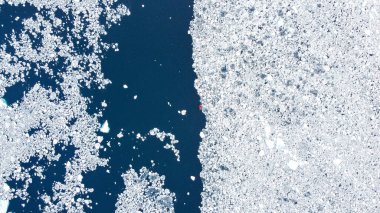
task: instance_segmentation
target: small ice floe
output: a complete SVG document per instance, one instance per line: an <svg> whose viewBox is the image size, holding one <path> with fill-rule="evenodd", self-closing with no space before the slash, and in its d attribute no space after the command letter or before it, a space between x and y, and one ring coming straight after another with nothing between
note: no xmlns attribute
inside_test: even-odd
<svg viewBox="0 0 380 213"><path fill-rule="evenodd" d="M127 84L124 84L123 87L125 89L129 88L128 87Z"/></svg>
<svg viewBox="0 0 380 213"><path fill-rule="evenodd" d="M184 116L187 114L187 110L179 110L178 113Z"/></svg>
<svg viewBox="0 0 380 213"><path fill-rule="evenodd" d="M0 200L0 213L6 213L9 205L9 201L7 200Z"/></svg>
<svg viewBox="0 0 380 213"><path fill-rule="evenodd" d="M131 11L128 9L127 8L126 15L129 16L131 15Z"/></svg>
<svg viewBox="0 0 380 213"><path fill-rule="evenodd" d="M133 99L136 100L138 96L136 95L134 95Z"/></svg>
<svg viewBox="0 0 380 213"><path fill-rule="evenodd" d="M9 205L9 201L7 200L0 200L0 213L6 213ZM4 192L8 192L10 189L10 188L5 182L3 185L3 190Z"/></svg>
<svg viewBox="0 0 380 213"><path fill-rule="evenodd" d="M109 125L107 120L106 120L101 127L100 130L102 133L109 133L110 130Z"/></svg>
<svg viewBox="0 0 380 213"><path fill-rule="evenodd" d="M196 177L195 179L195 176L190 176L190 179L193 181L195 181Z"/></svg>
<svg viewBox="0 0 380 213"><path fill-rule="evenodd" d="M298 168L299 164L299 163L293 160L290 160L287 165L288 165L289 168L293 170L296 170Z"/></svg>
<svg viewBox="0 0 380 213"><path fill-rule="evenodd" d="M199 132L201 133L199 134L202 139L203 137L204 139L205 135L203 132Z"/></svg>
<svg viewBox="0 0 380 213"><path fill-rule="evenodd" d="M107 104L105 100L101 103L102 108L103 107L107 107Z"/></svg>
<svg viewBox="0 0 380 213"><path fill-rule="evenodd" d="M117 134L117 138L122 138L124 136L122 132L120 132Z"/></svg>
<svg viewBox="0 0 380 213"><path fill-rule="evenodd" d="M4 98L0 98L0 108L6 108L8 106L7 102Z"/></svg>

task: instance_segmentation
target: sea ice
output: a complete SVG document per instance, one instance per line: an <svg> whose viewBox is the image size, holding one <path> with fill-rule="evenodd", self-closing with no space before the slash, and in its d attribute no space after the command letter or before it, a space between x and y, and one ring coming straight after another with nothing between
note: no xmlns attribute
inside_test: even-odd
<svg viewBox="0 0 380 213"><path fill-rule="evenodd" d="M110 129L107 119L102 125L100 129L101 132L104 133L109 133Z"/></svg>

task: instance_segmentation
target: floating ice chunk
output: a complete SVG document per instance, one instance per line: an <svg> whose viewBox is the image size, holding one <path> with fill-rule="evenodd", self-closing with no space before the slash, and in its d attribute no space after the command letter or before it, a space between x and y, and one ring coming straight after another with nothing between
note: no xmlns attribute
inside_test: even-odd
<svg viewBox="0 0 380 213"><path fill-rule="evenodd" d="M1 98L0 101L0 108L6 108L8 106L7 101L3 98Z"/></svg>
<svg viewBox="0 0 380 213"><path fill-rule="evenodd" d="M124 136L122 132L119 132L117 135L118 138L122 138Z"/></svg>
<svg viewBox="0 0 380 213"><path fill-rule="evenodd" d="M290 160L288 163L288 167L293 170L296 170L298 168L299 164L299 163L293 160Z"/></svg>
<svg viewBox="0 0 380 213"><path fill-rule="evenodd" d="M148 169L144 167L138 172L134 171L136 170L131 169L122 175L123 179L124 179L125 189L118 197L116 205L116 213L135 212L165 212L169 213L174 212L174 208L175 194L165 187L164 188L165 180L165 176L159 174L148 170Z"/></svg>
<svg viewBox="0 0 380 213"><path fill-rule="evenodd" d="M129 88L128 87L127 84L124 84L123 87L125 89Z"/></svg>
<svg viewBox="0 0 380 213"><path fill-rule="evenodd" d="M0 200L0 213L6 213L9 205L9 201L7 200Z"/></svg>
<svg viewBox="0 0 380 213"><path fill-rule="evenodd" d="M264 156L265 154L264 150L260 150L259 155L260 156Z"/></svg>
<svg viewBox="0 0 380 213"><path fill-rule="evenodd" d="M107 120L106 120L101 127L100 130L102 133L109 133L110 130L109 125Z"/></svg>
<svg viewBox="0 0 380 213"><path fill-rule="evenodd" d="M190 176L190 179L193 181L195 181L196 177L195 179L195 176Z"/></svg>
<svg viewBox="0 0 380 213"><path fill-rule="evenodd" d="M187 114L187 110L182 110L178 111L178 113L184 116Z"/></svg>
<svg viewBox="0 0 380 213"><path fill-rule="evenodd" d="M177 161L181 161L180 160L179 150L175 148L175 145L180 142L177 140L176 139L174 134L161 131L157 128L154 128L150 130L149 133L150 136L154 136L162 142L167 138L170 140L170 143L165 144L164 147L165 149L169 149L173 151L174 155L177 157Z"/></svg>
<svg viewBox="0 0 380 213"><path fill-rule="evenodd" d="M133 99L134 97L134 100L136 100L138 96L136 95L134 95Z"/></svg>
<svg viewBox="0 0 380 213"><path fill-rule="evenodd" d="M102 107L107 107L107 104L104 100L101 104Z"/></svg>
<svg viewBox="0 0 380 213"><path fill-rule="evenodd" d="M205 135L203 132L199 132L201 133L199 134L202 139L203 137L204 139Z"/></svg>
<svg viewBox="0 0 380 213"><path fill-rule="evenodd" d="M127 8L126 15L128 16L132 15L131 14L130 10L128 9Z"/></svg>
<svg viewBox="0 0 380 213"><path fill-rule="evenodd" d="M0 200L0 213L6 213L9 205L9 201L7 200ZM10 189L10 187L6 184L4 182L3 186L3 190L6 192L8 192Z"/></svg>

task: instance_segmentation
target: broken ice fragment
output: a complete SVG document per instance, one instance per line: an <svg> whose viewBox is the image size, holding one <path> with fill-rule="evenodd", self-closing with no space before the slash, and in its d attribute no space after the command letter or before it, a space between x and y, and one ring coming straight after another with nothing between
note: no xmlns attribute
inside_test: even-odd
<svg viewBox="0 0 380 213"><path fill-rule="evenodd" d="M0 108L6 108L8 106L7 101L3 98L1 98L0 101Z"/></svg>
<svg viewBox="0 0 380 213"><path fill-rule="evenodd" d="M178 113L184 116L187 114L187 110L182 110L178 111Z"/></svg>
<svg viewBox="0 0 380 213"><path fill-rule="evenodd" d="M101 127L100 130L102 133L109 133L110 130L109 125L107 120L106 120Z"/></svg>
<svg viewBox="0 0 380 213"><path fill-rule="evenodd" d="M102 107L107 107L107 105L106 101L103 101L101 104Z"/></svg>
<svg viewBox="0 0 380 213"><path fill-rule="evenodd" d="M199 132L201 133L199 134L202 139L203 137L204 139L205 135L203 132Z"/></svg>
<svg viewBox="0 0 380 213"><path fill-rule="evenodd" d="M122 132L119 132L117 135L118 138L122 138L124 136Z"/></svg>
<svg viewBox="0 0 380 213"><path fill-rule="evenodd" d="M0 200L0 213L6 213L9 205L9 201L7 200ZM10 189L10 187L6 184L4 182L3 186L3 190L4 192L8 192Z"/></svg>
<svg viewBox="0 0 380 213"><path fill-rule="evenodd" d="M7 200L0 200L0 213L6 213L9 205L9 201Z"/></svg>

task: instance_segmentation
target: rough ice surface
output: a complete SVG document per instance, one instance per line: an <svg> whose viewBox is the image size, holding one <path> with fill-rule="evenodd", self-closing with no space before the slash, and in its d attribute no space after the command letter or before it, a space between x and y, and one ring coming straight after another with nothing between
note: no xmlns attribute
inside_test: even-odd
<svg viewBox="0 0 380 213"><path fill-rule="evenodd" d="M53 194L44 194L37 198L33 198L43 203L37 211L52 212L83 212L86 207L91 207L91 201L87 195L94 190L86 187L82 182L84 174L107 164L107 160L99 157L97 146L97 136L100 126L98 120L102 112L91 114L86 111L91 99L83 96L81 90L102 89L111 82L104 78L101 68L101 59L103 52L118 46L105 43L100 40L110 26L119 22L123 16L129 14L129 10L123 5L111 0L77 0L73 1L59 0L0 0L0 10L4 7L14 7L14 11L35 11L25 17L19 17L15 18L21 29L13 29L0 37L0 98L7 94L8 90L15 88L19 89L19 85L26 82L31 86L25 89L23 97L7 105L4 98L0 100L0 185L15 180L24 184L14 188L0 187L0 200L10 200L17 197L29 202L30 198L27 192L28 186L32 181L30 173L34 172L44 180L44 166L21 166L30 162L31 158L50 162L59 160L61 156L71 149L75 150L73 155L66 164L66 169L63 183L59 181L54 182L52 190Z"/></svg>
<svg viewBox="0 0 380 213"><path fill-rule="evenodd" d="M146 167L142 167L138 173L132 168L122 175L125 184L125 188L124 192L119 195L116 205L116 213L137 212L155 212L159 213L166 212L174 212L174 208L175 194L164 188L165 176L161 176L157 173L149 171Z"/></svg>
<svg viewBox="0 0 380 213"><path fill-rule="evenodd" d="M200 134L202 141L199 149L202 168L201 176L204 187L201 210L205 212L380 212L380 175L379 171L380 155L380 87L380 2L372 0L335 1L325 0L314 1L308 0L293 1L285 0L258 1L248 0L223 1L217 0L195 0L194 15L190 31L193 41L194 67L198 77L195 84L201 98L202 108L207 120L206 127Z"/></svg>

